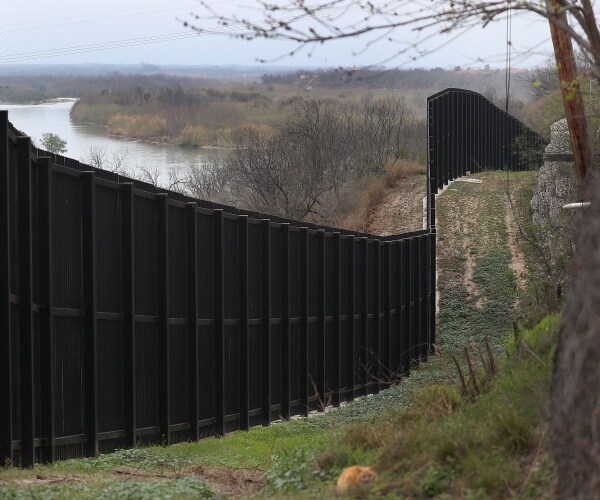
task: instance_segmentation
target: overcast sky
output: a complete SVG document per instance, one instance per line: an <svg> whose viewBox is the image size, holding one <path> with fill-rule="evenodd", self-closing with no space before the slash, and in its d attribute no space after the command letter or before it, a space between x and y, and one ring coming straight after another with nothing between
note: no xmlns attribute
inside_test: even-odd
<svg viewBox="0 0 600 500"><path fill-rule="evenodd" d="M0 22L0 63L42 63L49 64L97 63L223 65L257 65L257 59L273 60L291 50L293 46L286 42L266 40L245 41L212 35L197 35L182 26L181 19L190 20L189 13L201 11L196 0L105 0L98 2L79 0L24 0L17 2L3 0ZM384 64L390 67L425 67L482 66L486 64L503 68L506 45L506 24L498 23L483 29L475 28L453 42L448 35L440 35L426 44L423 48L430 49L441 46L439 50L413 61L405 56L386 61L398 50L398 46L382 40L359 55L367 40L348 40L316 47L311 57L301 53L272 63L281 66L342 66ZM530 67L542 62L551 55L548 24L540 19L515 16L512 24L513 67ZM222 12L235 12L242 16L254 14L248 5L252 0L208 0ZM414 41L415 33L395 33L398 43Z"/></svg>

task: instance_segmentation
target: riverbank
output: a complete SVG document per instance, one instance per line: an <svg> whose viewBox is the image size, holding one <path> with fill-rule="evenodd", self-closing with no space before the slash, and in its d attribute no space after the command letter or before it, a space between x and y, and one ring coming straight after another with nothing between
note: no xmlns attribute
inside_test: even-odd
<svg viewBox="0 0 600 500"><path fill-rule="evenodd" d="M12 103L0 105L0 109L6 109L9 113L9 120L16 128L38 142L44 134L50 132L58 135L68 143L66 156L84 161L89 157L91 150L104 152L107 159L117 156L124 161L131 170L141 166L163 172L166 179L170 170L185 170L191 165L204 165L215 155L227 154L227 150L208 148L191 148L179 147L174 143L161 141L143 140L131 137L109 135L106 127L88 123L74 123L70 118L70 111L75 102L75 98L58 98L46 100L43 104L30 105Z"/></svg>
<svg viewBox="0 0 600 500"><path fill-rule="evenodd" d="M145 93L141 100L123 92L116 96L114 91L98 95L84 95L72 108L70 114L71 121L77 125L91 125L105 128L108 134L115 137L132 138L157 143L191 147L231 148L237 136L250 128L256 127L262 132L271 132L278 122L289 115L288 109L276 109L270 100L258 93L244 93L238 92L222 93L210 89L198 95L194 93L170 94L166 92Z"/></svg>

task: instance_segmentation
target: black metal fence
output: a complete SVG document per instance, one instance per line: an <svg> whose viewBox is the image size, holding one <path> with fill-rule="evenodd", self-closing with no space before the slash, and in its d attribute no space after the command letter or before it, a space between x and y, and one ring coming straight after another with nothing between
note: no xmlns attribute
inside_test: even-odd
<svg viewBox="0 0 600 500"><path fill-rule="evenodd" d="M268 423L375 392L387 386L392 374L408 375L413 365L426 358L435 338L435 193L454 178L486 168L531 169L515 151L515 138L522 136L527 147L541 148L542 138L476 93L452 88L428 98L429 141L428 226L426 230L387 237L367 235L249 212L169 192L33 148L29 139L9 125L7 111L0 111L0 460L27 467L36 462L94 455L140 444L180 442Z"/></svg>
<svg viewBox="0 0 600 500"><path fill-rule="evenodd" d="M94 455L140 444L181 442L259 425L351 399L386 388L390 372L407 375L412 365L426 358L435 335L435 236L427 230L385 238L359 234L261 215L197 200L86 166L76 161L38 151L9 124L7 111L0 114L0 459L26 467L36 462Z"/></svg>
<svg viewBox="0 0 600 500"><path fill-rule="evenodd" d="M449 88L427 98L428 116L428 158L430 226L435 226L435 194L452 180L470 173L475 173L485 170L529 170L539 168L542 162L541 155L531 154L535 152L540 152L547 141L538 134L479 94L468 90Z"/></svg>

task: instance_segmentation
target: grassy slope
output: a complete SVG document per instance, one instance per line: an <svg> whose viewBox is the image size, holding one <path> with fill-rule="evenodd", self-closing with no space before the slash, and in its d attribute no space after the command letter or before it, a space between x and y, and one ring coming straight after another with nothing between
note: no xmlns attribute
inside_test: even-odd
<svg viewBox="0 0 600 500"><path fill-rule="evenodd" d="M99 495L144 498L211 496L215 490L222 493L255 494L265 484L262 495L276 498L283 495L321 497L331 496L336 477L344 466L356 463L374 463L381 476L375 491L379 494L414 496L451 496L478 497L535 496L548 491L552 470L543 448L544 419L553 328L550 322L524 337L527 346L511 347L513 355L502 363L501 376L487 385L483 395L477 398L461 396L457 388L447 384L447 356L437 356L396 387L324 415L229 435L222 439L207 439L197 443L124 451L96 459L74 460L24 471L12 469L0 470L0 498L57 497L92 498ZM440 341L443 352L458 354L464 346L488 333L497 351L502 351L512 318L511 309L515 296L514 277L510 270L504 211L504 176L494 173L481 175L485 182L479 185L455 183L439 200L440 253ZM243 490L241 471L257 472L259 478L253 488ZM515 190L529 186L534 178L532 174L519 174L511 180ZM215 476L222 472L234 478L239 477L238 489L225 487ZM475 214L470 225L466 225L463 213ZM462 278L468 265L471 284Z"/></svg>

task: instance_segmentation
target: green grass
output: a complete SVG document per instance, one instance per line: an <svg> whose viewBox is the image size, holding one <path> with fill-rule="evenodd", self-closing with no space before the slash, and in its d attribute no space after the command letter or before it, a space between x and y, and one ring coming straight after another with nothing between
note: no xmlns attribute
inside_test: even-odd
<svg viewBox="0 0 600 500"><path fill-rule="evenodd" d="M388 413L380 423L370 428L362 427L347 428L330 448L351 459L336 465L342 466L351 462L374 463L381 479L374 488L374 493L393 497L500 498L537 498L550 492L553 471L552 464L545 450L545 421L548 407L551 359L556 339L557 317L548 317L534 329L523 333L518 343L511 342L500 365L500 373L477 399L461 396L457 388L447 383L429 386L416 392L410 409Z"/></svg>

